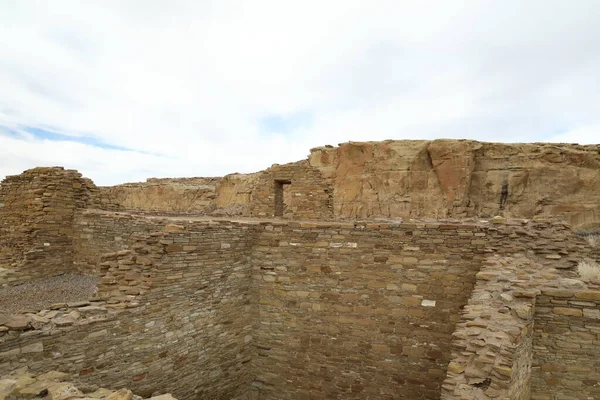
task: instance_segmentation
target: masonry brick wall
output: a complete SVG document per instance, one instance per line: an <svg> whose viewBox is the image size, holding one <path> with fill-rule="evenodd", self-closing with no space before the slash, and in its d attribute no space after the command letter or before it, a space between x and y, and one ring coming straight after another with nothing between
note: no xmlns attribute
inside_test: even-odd
<svg viewBox="0 0 600 400"><path fill-rule="evenodd" d="M65 170L60 167L27 169L23 174L7 177L0 187L0 261L0 267L9 269L0 278L0 283L8 282L12 283L23 282L36 277L50 276L57 273L69 271L72 265L73 246L72 241L73 217L76 209L84 208L89 204L93 184L88 180L82 178L80 173L74 170Z"/></svg>
<svg viewBox="0 0 600 400"><path fill-rule="evenodd" d="M591 288L578 287L542 290L542 294L538 297L535 316L534 345L535 361L532 377L532 399L537 400L567 399L579 399L584 400L600 398L600 317L600 287L595 285Z"/></svg>
<svg viewBox="0 0 600 400"><path fill-rule="evenodd" d="M170 391L180 398L240 399L248 396L255 399L409 399L472 398L452 392L466 384L469 391L483 383L513 399L547 395L539 382L550 380L568 396L573 392L596 395L596 370L582 370L563 344L581 338L580 349L597 352L596 298L565 298L543 290L574 284L584 292L590 288L576 278L575 265L591 249L562 222L494 219L490 222L425 221L405 223L254 221L208 221L185 217L156 218L84 209L92 189L73 171L42 170L14 181L22 190L9 191L3 183L4 212L14 223L5 223L2 233L12 258L8 267L24 279L55 274L59 268L99 276L98 291L89 303L63 304L17 316L27 323L15 324L0 314L0 375L26 364L37 371L58 369L72 373L80 383L132 388L141 395ZM468 329L471 309L462 310L470 301L472 306L490 306L490 312L508 315L519 332L489 367L478 364L477 351L461 342L460 334ZM545 298L569 311L544 313L545 305L535 312L536 335L529 334L536 300L547 305ZM523 264L493 264L500 269L493 279L484 279L490 257L496 255ZM552 375L555 362L573 366L567 381ZM486 304L473 303L475 282L491 296ZM317 183L312 201L328 201L327 191ZM484 348L495 349L483 328L473 340L485 340ZM275 170L267 180L298 180ZM5 205L13 195L16 207Z"/></svg>
<svg viewBox="0 0 600 400"><path fill-rule="evenodd" d="M260 173L258 182L253 189L249 206L250 216L261 217L275 217L277 181L291 182L283 194L283 217L290 219L314 219L325 220L333 218L333 208L331 188L323 178L320 171L316 168L309 165L306 161L282 165L276 165Z"/></svg>
<svg viewBox="0 0 600 400"><path fill-rule="evenodd" d="M126 249L139 238L161 229L164 224L164 220L148 218L139 218L131 214L106 212L98 210L81 210L75 213L73 227L74 269L85 274L97 274L101 255L107 253Z"/></svg>
<svg viewBox="0 0 600 400"><path fill-rule="evenodd" d="M259 321L255 324L258 355L253 362L262 399L336 398L341 399L414 399L439 398L440 388L449 361L451 336L459 316L460 307L465 304L471 290L486 242L484 230L477 226L429 223L403 224L290 224L265 224L253 249L253 279L259 293Z"/></svg>
<svg viewBox="0 0 600 400"><path fill-rule="evenodd" d="M212 224L208 222L182 225L171 225L163 221L163 231L150 234L132 244L135 252L124 251L103 257L101 284L91 307L87 304L55 306L56 310L65 316L62 321L46 318L50 310L26 316L37 329L24 331L12 330L0 337L0 375L24 365L36 371L55 369L72 373L76 381L80 383L132 388L143 396L158 393L170 392L179 398L231 399L247 391L251 384L252 332L253 313L251 303L250 266L248 258L247 226L231 223ZM67 324L63 324L66 318L73 319Z"/></svg>

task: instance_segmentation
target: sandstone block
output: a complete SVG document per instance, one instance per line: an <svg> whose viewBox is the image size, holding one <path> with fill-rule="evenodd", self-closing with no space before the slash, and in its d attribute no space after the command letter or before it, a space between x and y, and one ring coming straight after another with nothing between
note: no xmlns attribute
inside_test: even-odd
<svg viewBox="0 0 600 400"><path fill-rule="evenodd" d="M580 317L584 314L583 313L581 309L568 308L562 307L553 307L552 312L559 315L574 316Z"/></svg>
<svg viewBox="0 0 600 400"><path fill-rule="evenodd" d="M48 390L50 396L52 400L65 400L78 397L84 397L83 393L78 389L71 383L56 383L49 385Z"/></svg>
<svg viewBox="0 0 600 400"><path fill-rule="evenodd" d="M575 297L580 299L591 300L600 300L600 291L576 291L575 293Z"/></svg>

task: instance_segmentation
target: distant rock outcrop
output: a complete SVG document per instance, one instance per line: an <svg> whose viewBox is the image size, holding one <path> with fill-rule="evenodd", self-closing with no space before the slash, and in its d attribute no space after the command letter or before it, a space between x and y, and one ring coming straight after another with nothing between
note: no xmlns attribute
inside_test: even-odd
<svg viewBox="0 0 600 400"><path fill-rule="evenodd" d="M253 174L233 174L218 178L152 179L145 183L121 185L99 189L103 204L125 210L176 212L231 216L236 215L269 217L275 215L276 191L286 189L280 197L284 199L284 217L322 219L324 215L331 219L486 217L497 215L531 218L561 215L578 227L600 222L600 145L555 144L545 143L517 144L487 143L468 140L389 140L381 142L351 142L312 149L307 160L273 167ZM329 202L322 198L323 191L330 197ZM324 206L329 210L315 210ZM313 205L309 199L318 199Z"/></svg>

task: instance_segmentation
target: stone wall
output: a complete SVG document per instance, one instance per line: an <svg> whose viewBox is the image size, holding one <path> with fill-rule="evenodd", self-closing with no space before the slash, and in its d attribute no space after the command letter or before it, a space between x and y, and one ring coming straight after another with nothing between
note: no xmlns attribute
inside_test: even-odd
<svg viewBox="0 0 600 400"><path fill-rule="evenodd" d="M563 396L597 396L597 367L583 368L594 360L571 350L575 348L593 355L597 350L597 283L576 281L575 265L584 256L592 254L585 241L573 234L568 225L559 221L526 220L385 222L299 222L279 220L214 221L185 217L162 218L84 209L89 204L96 205L93 187L76 172L44 168L12 179L2 185L3 243L10 258L8 284L65 271L96 275L99 279L95 296L83 302L50 304L42 310L26 310L9 317L0 314L0 375L27 364L39 372L55 368L71 374L78 383L131 387L144 396L170 391L178 397L279 399L324 398L352 399L527 398L529 394L546 400L549 384ZM318 213L331 206L328 182L317 177L315 170L301 165L302 175L279 165L263 176L248 210L265 217L274 210L276 183L292 182L281 194L289 212L283 217L329 218Z"/></svg>
<svg viewBox="0 0 600 400"><path fill-rule="evenodd" d="M552 224L534 222L521 229L513 225L501 225L498 232L508 233L507 228L513 228L504 241L494 243L497 248L494 256L488 257L477 276L477 283L453 336L452 360L448 366L448 373L442 388L442 399L536 399L540 400L563 399L589 399L598 397L597 386L600 382L594 366L598 348L595 344L595 318L600 318L593 299L600 297L594 282L587 284L580 280L573 268L578 259L590 255L592 249L559 222ZM580 317L585 314L591 321L583 322Z"/></svg>
<svg viewBox="0 0 600 400"><path fill-rule="evenodd" d="M455 362L466 370L447 371L448 362L455 356L450 347L458 345L455 327L469 298L482 262L492 253L504 257L521 253L526 261L512 272L510 265L502 264L508 272L499 278L500 282L514 280L518 286L537 281L539 276L549 280L573 276L577 258L586 248L586 243L574 235L564 223L547 221L506 221L497 218L491 223L424 222L418 223L267 223L252 250L254 278L258 293L259 322L255 324L258 356L254 361L256 375L255 390L266 398L289 398L438 399L447 373L453 378L444 382L445 391L456 396L468 394L459 389L464 382L472 390L483 384L496 390L506 387L507 373L511 379L506 398L527 398L529 391L532 340L530 335L532 320L531 295L514 290L505 294L512 308L520 310L524 318L511 311L506 317L515 321L514 327L501 318L502 310L494 312L496 330L489 335L491 348L507 339L510 344L495 358L487 354L487 364L483 365L475 359ZM499 296L511 287L501 283L494 296ZM490 310L506 303L502 298L495 300ZM510 328L520 327L512 343ZM469 338L487 344L488 336ZM472 328L472 321L466 321L462 327ZM493 378L502 380L502 388Z"/></svg>
<svg viewBox="0 0 600 400"><path fill-rule="evenodd" d="M36 398L57 400L62 399L75 398L79 398L115 400L142 400L141 396L134 395L129 389L123 389L116 391L105 388L90 387L88 386L79 388L71 382L66 382L69 378L69 374L58 371L50 371L43 374L32 374L26 367L15 371L5 376L0 378L0 395L4 399L19 399ZM177 400L169 394L163 394L163 395L152 397L151 400Z"/></svg>
<svg viewBox="0 0 600 400"><path fill-rule="evenodd" d="M0 284L22 282L37 277L43 277L67 271L71 268L73 251L72 236L74 212L85 207L91 202L92 183L73 170L65 170L59 166L51 168L34 168L19 175L7 177L0 187L0 258L0 267L5 269L0 276Z"/></svg>
<svg viewBox="0 0 600 400"><path fill-rule="evenodd" d="M587 400L600 398L600 305L600 286L596 285L585 287L576 284L565 288L543 290L537 301L534 330L534 353L535 365L532 378L532 400L575 399Z"/></svg>
<svg viewBox="0 0 600 400"><path fill-rule="evenodd" d="M248 258L247 226L231 223L201 222L175 226L163 220L162 230L140 237L131 245L132 251L122 251L105 255L100 266L100 283L96 296L89 302L51 305L48 309L19 316L21 324L12 317L0 329L0 375L26 364L34 371L56 369L70 373L77 382L88 384L109 384L115 387L130 387L143 396L169 391L182 398L230 399L245 393L251 382L252 334L253 313L251 303L250 266Z"/></svg>
<svg viewBox="0 0 600 400"><path fill-rule="evenodd" d="M532 341L533 317L536 291L524 289L534 282L538 283L547 279L556 279L557 275L544 270L540 264L534 263L522 255L516 258L496 256L486 260L486 264L477 275L477 284L465 309L453 335L452 352L452 360L448 366L448 375L442 387L442 399L496 399L529 400L531 392L531 366L533 358Z"/></svg>
<svg viewBox="0 0 600 400"><path fill-rule="evenodd" d="M439 398L440 388L449 361L451 336L461 308L467 301L487 243L485 229L475 225L426 223L398 224L291 223L287 224L265 224L253 250L253 278L259 294L259 321L255 324L258 355L253 362L257 382L256 389L264 399L336 398L341 399L416 399Z"/></svg>
<svg viewBox="0 0 600 400"><path fill-rule="evenodd" d="M126 249L138 239L153 232L162 230L164 220L149 218L140 218L130 214L119 212L107 212L99 210L82 210L75 213L73 226L74 264L73 270L83 273L93 274L97 273L102 254Z"/></svg>
<svg viewBox="0 0 600 400"><path fill-rule="evenodd" d="M333 206L331 196L331 189L322 177L318 169L310 167L306 161L282 165L276 165L260 173L257 183L252 193L251 202L249 206L249 216L266 217L280 216L290 219L300 219L307 220L314 219L325 220L333 218ZM281 213L277 216L278 200Z"/></svg>

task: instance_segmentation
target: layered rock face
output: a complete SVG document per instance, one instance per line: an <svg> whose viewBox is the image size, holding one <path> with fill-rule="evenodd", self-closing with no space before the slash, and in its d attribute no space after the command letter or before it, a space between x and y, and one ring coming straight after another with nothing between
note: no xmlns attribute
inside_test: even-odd
<svg viewBox="0 0 600 400"><path fill-rule="evenodd" d="M542 143L524 144L486 143L462 140L437 140L433 141L392 141L342 144L334 149L325 147L313 149L309 157L310 164L319 168L333 186L333 200L335 215L342 218L399 217L415 216L424 217L454 217L500 215L527 217L554 215L565 215L581 224L593 221L598 213L594 212L600 204L600 145L546 144Z"/></svg>
<svg viewBox="0 0 600 400"><path fill-rule="evenodd" d="M206 211L208 206L213 204L216 197L216 185L221 178L172 178L163 179L151 178L142 183L130 183L108 187L99 187L102 208L112 210L133 210L202 213Z"/></svg>
<svg viewBox="0 0 600 400"><path fill-rule="evenodd" d="M519 144L486 143L467 140L393 140L380 142L352 142L312 149L307 160L272 167L266 170L250 174L233 174L218 178L152 179L145 183L121 185L100 189L99 200L103 209L171 212L215 215L271 217L282 214L283 218L310 219L447 218L502 216L531 218L561 215L576 227L597 224L600 219L600 145L555 144L543 143Z"/></svg>

